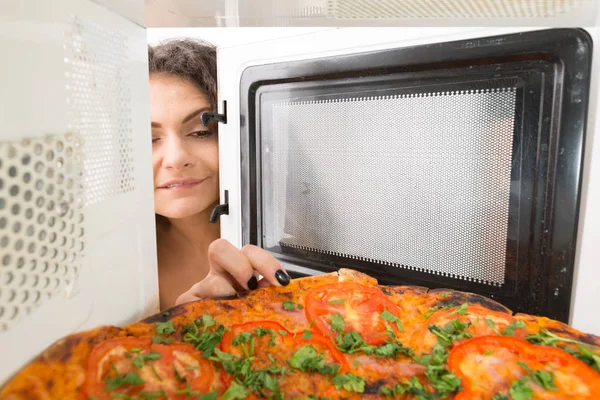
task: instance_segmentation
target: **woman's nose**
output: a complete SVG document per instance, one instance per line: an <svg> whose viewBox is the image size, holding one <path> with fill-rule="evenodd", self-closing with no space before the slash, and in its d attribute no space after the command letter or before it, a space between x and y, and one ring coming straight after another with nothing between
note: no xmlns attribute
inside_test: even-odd
<svg viewBox="0 0 600 400"><path fill-rule="evenodd" d="M178 137L172 137L165 141L167 142L164 147L163 163L163 167L176 170L184 169L194 165L194 158L186 148L184 142Z"/></svg>

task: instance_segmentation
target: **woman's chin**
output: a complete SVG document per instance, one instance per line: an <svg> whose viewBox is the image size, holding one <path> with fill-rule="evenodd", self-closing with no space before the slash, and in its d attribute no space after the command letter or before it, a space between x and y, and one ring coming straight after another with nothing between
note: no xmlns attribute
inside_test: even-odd
<svg viewBox="0 0 600 400"><path fill-rule="evenodd" d="M160 215L169 219L183 219L196 216L203 213L206 213L207 209L195 206L197 207L188 207L157 210L156 209L156 214ZM208 215L207 218L208 221Z"/></svg>

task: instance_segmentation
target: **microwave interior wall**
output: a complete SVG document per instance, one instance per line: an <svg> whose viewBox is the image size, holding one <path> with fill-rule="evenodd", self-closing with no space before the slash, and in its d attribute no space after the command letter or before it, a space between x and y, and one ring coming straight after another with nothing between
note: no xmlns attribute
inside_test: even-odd
<svg viewBox="0 0 600 400"><path fill-rule="evenodd" d="M592 42L585 32L573 29L556 29L310 60L256 66L246 69L241 77L242 241L263 246L284 262L325 272L348 266L375 276L383 284L408 284L465 290L494 298L516 311L544 315L567 322L573 274Z"/></svg>

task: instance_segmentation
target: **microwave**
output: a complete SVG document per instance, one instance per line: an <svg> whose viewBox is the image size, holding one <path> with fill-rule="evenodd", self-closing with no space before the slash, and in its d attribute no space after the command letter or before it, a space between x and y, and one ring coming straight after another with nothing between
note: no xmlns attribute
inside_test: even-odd
<svg viewBox="0 0 600 400"><path fill-rule="evenodd" d="M220 217L223 236L239 246L254 244L269 250L297 277L333 271L342 266L368 273L383 284L452 288L492 297L517 312L541 315L595 330L600 317L585 296L595 293L595 264L586 257L586 243L593 244L599 218L590 214L590 167L593 163L594 110L597 105L592 51L596 29L416 29L384 30L370 36L363 30L336 30L217 50L220 64L219 95L229 122L220 126L220 163L227 166L221 177L222 200L227 202L229 213Z"/></svg>
<svg viewBox="0 0 600 400"><path fill-rule="evenodd" d="M222 236L238 247L253 243L271 252L295 278L348 267L370 274L382 284L458 289L496 299L514 311L549 316L589 333L600 334L600 317L595 296L600 289L596 247L600 237L600 181L599 60L593 46L600 41L600 29L586 23L554 28L537 24L508 28L464 23L438 27L356 28L357 18L342 18L339 0L331 19L326 8L312 8L324 26L344 26L218 47L219 109L219 143L221 206L217 210ZM107 324L126 324L158 310L158 288L152 178L146 29L138 11L139 2L61 0L53 3L33 0L26 3L11 1L0 4L0 40L7 62L2 64L0 152L0 344L5 361L0 366L0 383L50 344L69 333ZM228 27L240 23L215 11L213 21ZM596 2L574 2L588 5L587 21L598 14ZM175 12L164 16L165 27L181 23ZM240 0L234 13L249 12ZM165 2L153 1L146 6L151 11ZM289 24L301 25L304 17L297 15ZM363 22L374 26L377 16Z"/></svg>

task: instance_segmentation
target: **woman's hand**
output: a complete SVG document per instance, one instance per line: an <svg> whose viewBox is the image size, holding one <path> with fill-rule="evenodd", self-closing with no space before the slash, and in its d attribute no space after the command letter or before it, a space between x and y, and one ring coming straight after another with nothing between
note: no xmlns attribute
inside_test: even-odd
<svg viewBox="0 0 600 400"><path fill-rule="evenodd" d="M277 260L265 250L253 245L248 245L239 250L225 239L218 239L211 243L208 249L209 273L203 280L193 285L189 290L177 298L176 305L205 298L209 298L229 296L241 291L252 290L258 287L275 286L287 286L291 279ZM258 280L258 274L263 275L262 279Z"/></svg>

